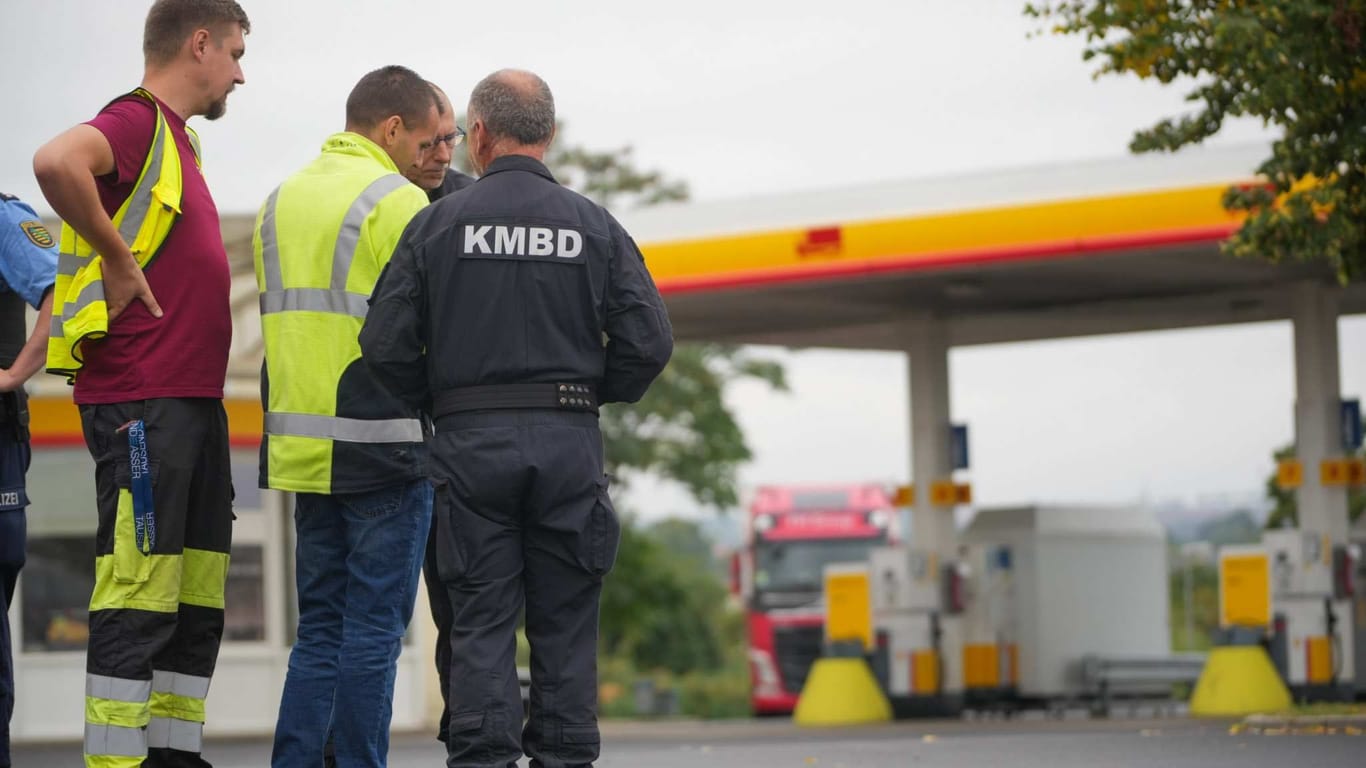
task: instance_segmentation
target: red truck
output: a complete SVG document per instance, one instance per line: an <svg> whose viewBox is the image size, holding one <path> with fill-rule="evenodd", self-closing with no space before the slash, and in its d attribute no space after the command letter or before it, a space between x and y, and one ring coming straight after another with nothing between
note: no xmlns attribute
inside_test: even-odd
<svg viewBox="0 0 1366 768"><path fill-rule="evenodd" d="M823 641L823 608L821 604L823 571L826 564L867 561L869 548L893 542L897 515L886 487L871 485L838 486L769 486L757 488L751 507L746 542L732 563L732 586L744 599L748 632L752 710L757 715L784 715L792 712L812 664L821 653Z"/></svg>

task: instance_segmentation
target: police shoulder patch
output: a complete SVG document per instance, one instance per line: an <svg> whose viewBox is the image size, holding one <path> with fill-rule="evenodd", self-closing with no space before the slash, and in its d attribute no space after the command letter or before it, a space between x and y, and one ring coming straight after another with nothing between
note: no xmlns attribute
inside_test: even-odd
<svg viewBox="0 0 1366 768"><path fill-rule="evenodd" d="M51 248L55 243L54 239L46 227L39 221L32 220L20 222L19 226L31 242L42 248Z"/></svg>

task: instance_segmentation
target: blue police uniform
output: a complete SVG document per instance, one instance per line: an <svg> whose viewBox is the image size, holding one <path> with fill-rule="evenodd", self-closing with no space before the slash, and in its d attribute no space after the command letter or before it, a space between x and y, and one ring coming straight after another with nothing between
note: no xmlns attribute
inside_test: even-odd
<svg viewBox="0 0 1366 768"><path fill-rule="evenodd" d="M608 494L597 413L599 403L637 401L666 364L673 350L672 330L662 301L634 241L606 210L559 184L540 161L516 154L496 159L473 185L435 202L413 219L376 288L360 339L364 359L381 384L436 420L431 447L437 570L452 609L447 735L448 767L511 765L524 753L544 768L591 765L598 755L596 657L601 580L613 565L621 531ZM531 657L530 713L524 728L515 662L515 629L524 604Z"/></svg>
<svg viewBox="0 0 1366 768"><path fill-rule="evenodd" d="M0 395L0 768L9 767L9 724L15 700L13 669L13 646L8 614L19 572L25 561L26 520L25 508L28 504L25 486L25 475L30 458L26 399L22 390ZM0 193L0 368L10 368L27 340L24 304L37 308L56 280L57 246L54 237L43 225L31 207L11 196Z"/></svg>

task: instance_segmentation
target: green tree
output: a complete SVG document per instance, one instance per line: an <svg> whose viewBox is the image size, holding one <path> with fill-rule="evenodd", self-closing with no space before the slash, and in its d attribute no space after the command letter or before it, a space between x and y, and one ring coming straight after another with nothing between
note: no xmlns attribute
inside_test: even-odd
<svg viewBox="0 0 1366 768"><path fill-rule="evenodd" d="M699 343L677 345L671 362L639 403L632 405L613 405L603 408L601 422L610 472L625 483L633 472L653 473L678 482L700 503L722 510L738 504L737 471L752 455L739 424L723 397L726 387L743 378L757 378L780 390L787 389L781 364L734 346Z"/></svg>
<svg viewBox="0 0 1366 768"><path fill-rule="evenodd" d="M547 156L547 164L564 185L574 189L609 209L622 209L687 200L690 194L686 182L666 179L658 170L643 171L635 167L633 160L633 147L627 146L607 151L590 150L578 145L566 145L556 142Z"/></svg>
<svg viewBox="0 0 1366 768"><path fill-rule="evenodd" d="M722 576L723 572L713 552L714 546L713 542L697 521L674 517L670 517L651 524L646 530L650 536L689 565L694 570Z"/></svg>
<svg viewBox="0 0 1366 768"><path fill-rule="evenodd" d="M1202 523L1196 532L1195 540L1209 542L1215 545L1240 544L1251 544L1261 540L1261 527L1251 513L1246 510L1236 510L1223 516Z"/></svg>
<svg viewBox="0 0 1366 768"><path fill-rule="evenodd" d="M1216 135L1227 117L1254 117L1280 130L1269 157L1257 169L1267 184L1229 188L1222 199L1227 210L1248 214L1243 226L1223 247L1232 254L1280 260L1290 258L1327 260L1344 283L1366 271L1366 0L1059 0L1026 4L1024 13L1048 25L1053 33L1085 37L1087 45L1082 59L1099 61L1095 76L1131 74L1165 83L1182 82L1190 87L1186 100L1201 105L1194 113L1163 120L1136 134L1129 147L1133 152L1172 151Z"/></svg>
<svg viewBox="0 0 1366 768"><path fill-rule="evenodd" d="M1177 651L1203 651L1210 647L1218 626L1218 593L1217 572L1214 566L1209 564L1191 564L1189 575L1179 567L1172 570L1169 575L1169 603L1171 611L1172 650ZM1187 606L1185 578L1191 578L1191 603ZM1186 634L1187 612L1190 613L1191 634Z"/></svg>
<svg viewBox="0 0 1366 768"><path fill-rule="evenodd" d="M546 164L560 183L579 192L605 207L618 210L670 202L686 201L690 196L686 181L667 179L661 171L639 169L634 162L634 148L628 145L609 150L595 150L567 142L564 122L557 122L556 137L545 158ZM464 173L472 173L467 153L457 151L451 163ZM458 124L466 124L465 115L458 115Z"/></svg>
<svg viewBox="0 0 1366 768"><path fill-rule="evenodd" d="M1298 520L1295 490L1282 488L1278 480L1278 474L1274 469L1264 483L1266 497L1273 505L1266 522L1266 529L1273 529L1295 525ZM1295 452L1293 445L1287 445L1273 452L1273 459L1276 465L1285 460L1294 458Z"/></svg>
<svg viewBox="0 0 1366 768"><path fill-rule="evenodd" d="M630 523L623 525L621 545L614 573L604 583L601 604L602 617L600 639L605 654L628 657L638 670L662 669L677 674L718 669L726 657L726 645L732 641L727 626L735 621L726 607L725 588L713 572L700 568L688 554L676 552L654 535Z"/></svg>

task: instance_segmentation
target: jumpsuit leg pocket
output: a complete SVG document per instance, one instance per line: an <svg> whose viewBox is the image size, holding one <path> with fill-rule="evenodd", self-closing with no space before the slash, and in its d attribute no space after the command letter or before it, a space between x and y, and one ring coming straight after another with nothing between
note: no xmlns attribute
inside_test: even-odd
<svg viewBox="0 0 1366 768"><path fill-rule="evenodd" d="M590 548L589 557L589 571L596 576L602 576L611 571L617 557L621 532L620 523L609 496L607 479L604 477L598 484L596 498L589 518L588 535Z"/></svg>
<svg viewBox="0 0 1366 768"><path fill-rule="evenodd" d="M115 582L127 584L144 584L151 576L153 559L139 549L133 499L130 466L128 461L120 460L115 462L115 479L118 490L117 505L113 542L113 560L112 575ZM155 490L159 473L159 461L153 458L149 463L152 488Z"/></svg>
<svg viewBox="0 0 1366 768"><path fill-rule="evenodd" d="M600 741L599 730L597 724L563 724L562 729L562 740L565 744L598 746Z"/></svg>
<svg viewBox="0 0 1366 768"><path fill-rule="evenodd" d="M449 730L450 734L466 733L482 729L485 716L483 711L452 712L449 722Z"/></svg>
<svg viewBox="0 0 1366 768"><path fill-rule="evenodd" d="M435 553L437 576L444 583L458 582L463 578L467 569L467 559L464 546L458 528L458 524L453 518L454 510L453 491L447 481L433 481L432 514L432 525L436 528Z"/></svg>

